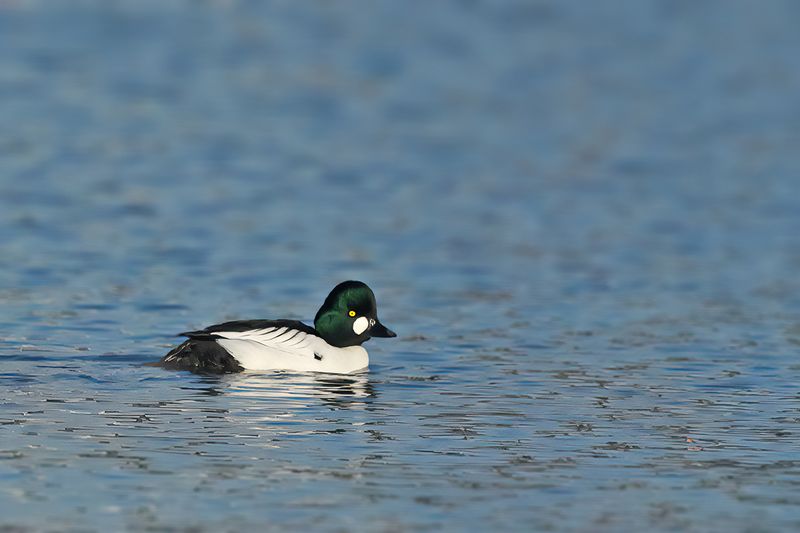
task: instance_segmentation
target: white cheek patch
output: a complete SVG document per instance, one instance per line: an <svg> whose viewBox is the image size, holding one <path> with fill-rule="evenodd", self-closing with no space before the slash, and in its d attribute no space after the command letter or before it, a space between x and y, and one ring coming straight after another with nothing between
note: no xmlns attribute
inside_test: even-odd
<svg viewBox="0 0 800 533"><path fill-rule="evenodd" d="M355 320L352 327L355 334L358 335L362 334L368 328L369 324L369 320L365 317L362 316Z"/></svg>

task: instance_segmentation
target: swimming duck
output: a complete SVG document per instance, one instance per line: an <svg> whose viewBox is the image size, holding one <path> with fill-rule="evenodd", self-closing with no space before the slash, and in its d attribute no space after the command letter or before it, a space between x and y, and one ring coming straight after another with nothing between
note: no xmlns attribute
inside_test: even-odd
<svg viewBox="0 0 800 533"><path fill-rule="evenodd" d="M274 370L311 371L331 373L353 373L367 368L369 361L368 353L361 345L372 337L397 337L378 320L375 296L367 285L359 281L345 281L336 286L327 297L315 316L313 328L301 322L292 320L252 320L234 321L210 326L205 329L180 333L188 339L164 356L158 364L165 368L203 373L229 373L247 370Z"/></svg>

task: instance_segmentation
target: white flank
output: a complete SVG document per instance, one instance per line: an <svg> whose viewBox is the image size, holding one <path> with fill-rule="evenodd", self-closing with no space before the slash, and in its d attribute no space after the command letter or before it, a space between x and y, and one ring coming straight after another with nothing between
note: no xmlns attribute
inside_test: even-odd
<svg viewBox="0 0 800 533"><path fill-rule="evenodd" d="M214 332L219 338L215 341L234 357L246 370L275 370L308 371L335 373L351 373L367 368L369 360L367 352L361 345L342 348L331 346L320 337L290 328L282 327L238 332ZM367 318L361 317L364 323L368 323Z"/></svg>

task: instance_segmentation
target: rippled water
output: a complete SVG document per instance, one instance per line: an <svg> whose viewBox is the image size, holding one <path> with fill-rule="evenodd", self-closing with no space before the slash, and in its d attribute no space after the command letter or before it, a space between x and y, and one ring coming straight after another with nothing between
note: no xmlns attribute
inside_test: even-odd
<svg viewBox="0 0 800 533"><path fill-rule="evenodd" d="M0 530L345 530L774 531L800 528L800 156L799 3L788 1L632 2L294 2L184 1L54 2L0 1L0 167ZM179 332L234 318L311 318L332 285L347 278L363 279L375 289L382 319L400 337L370 341L371 371L355 376L257 374L205 377L141 366L165 354Z"/></svg>

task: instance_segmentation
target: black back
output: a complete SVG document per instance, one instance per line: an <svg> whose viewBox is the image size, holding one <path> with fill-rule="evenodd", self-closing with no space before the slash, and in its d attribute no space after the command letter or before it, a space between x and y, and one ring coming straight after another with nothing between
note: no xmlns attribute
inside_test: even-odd
<svg viewBox="0 0 800 533"><path fill-rule="evenodd" d="M274 327L278 328L283 327L301 331L308 334L319 336L318 332L313 328L299 321L282 319L278 320L244 320L227 322L210 326L201 330L180 333L179 336L184 336L193 339L199 339L212 340L220 337L214 333L227 331L234 332L239 332L263 329Z"/></svg>

